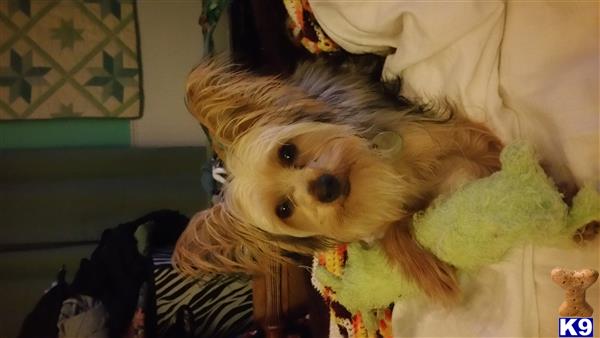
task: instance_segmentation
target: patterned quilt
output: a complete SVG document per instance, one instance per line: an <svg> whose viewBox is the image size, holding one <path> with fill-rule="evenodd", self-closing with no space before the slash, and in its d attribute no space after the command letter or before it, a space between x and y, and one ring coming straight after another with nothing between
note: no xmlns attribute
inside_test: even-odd
<svg viewBox="0 0 600 338"><path fill-rule="evenodd" d="M39 1L33 0L0 0L0 120L68 118L134 118L140 116L142 95L135 2L131 0L58 0Z"/></svg>

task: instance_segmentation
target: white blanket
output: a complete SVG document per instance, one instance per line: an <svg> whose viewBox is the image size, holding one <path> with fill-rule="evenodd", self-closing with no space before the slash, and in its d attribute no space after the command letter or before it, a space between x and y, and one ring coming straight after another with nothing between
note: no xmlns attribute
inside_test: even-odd
<svg viewBox="0 0 600 338"><path fill-rule="evenodd" d="M517 139L526 139L536 146L538 152L556 180L574 180L577 184L588 183L600 187L599 90L599 49L598 2L522 1L475 1L439 2L310 0L315 16L327 34L343 48L353 53L378 53L387 55L383 77L401 76L404 81L403 95L420 101L447 97L472 119L487 124L505 143ZM599 268L599 239L578 250L560 250L530 246L515 250L505 261L485 269L476 278L465 282L466 298L459 308L441 310L420 302L397 304L394 314L394 336L557 336L557 308L562 300L562 291L550 281L549 272L554 266ZM598 283L589 291L588 298L595 309L596 333L598 329L599 296Z"/></svg>

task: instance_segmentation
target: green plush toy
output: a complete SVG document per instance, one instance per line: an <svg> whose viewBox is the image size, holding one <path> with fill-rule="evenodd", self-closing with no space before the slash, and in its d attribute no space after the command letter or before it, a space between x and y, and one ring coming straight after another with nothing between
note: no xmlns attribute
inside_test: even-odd
<svg viewBox="0 0 600 338"><path fill-rule="evenodd" d="M531 242L541 245L568 245L574 243L571 239L576 230L595 220L600 220L600 194L594 188L587 186L580 190L574 199L572 208L568 208L554 184L546 175L540 166L532 148L525 143L515 143L505 148L501 155L502 170L488 177L471 182L449 196L441 196L425 211L415 216L413 222L415 239L439 258L463 271L474 271L483 266L501 261L512 248ZM420 293L415 285L388 264L381 249L377 247L366 249L355 243L348 246L346 263L340 278L316 263L313 271L315 284L329 287L335 294L336 300L351 312L367 313L372 310L387 307L391 302ZM367 326L373 326L373 320L364 315Z"/></svg>

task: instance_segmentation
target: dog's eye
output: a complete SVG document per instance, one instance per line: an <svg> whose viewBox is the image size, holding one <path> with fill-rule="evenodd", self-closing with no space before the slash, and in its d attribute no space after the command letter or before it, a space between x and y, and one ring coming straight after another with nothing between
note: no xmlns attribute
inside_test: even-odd
<svg viewBox="0 0 600 338"><path fill-rule="evenodd" d="M296 158L297 154L297 148L294 144L288 143L282 145L279 149L278 154L280 160L282 164L289 167L294 166L294 162Z"/></svg>
<svg viewBox="0 0 600 338"><path fill-rule="evenodd" d="M288 218L292 215L294 208L293 203L289 200L287 200L282 203L276 206L276 214L280 219L284 219Z"/></svg>

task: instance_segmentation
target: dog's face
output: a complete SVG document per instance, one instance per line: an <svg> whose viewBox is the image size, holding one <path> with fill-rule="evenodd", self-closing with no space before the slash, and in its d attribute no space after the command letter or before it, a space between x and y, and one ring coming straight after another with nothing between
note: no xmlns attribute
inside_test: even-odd
<svg viewBox="0 0 600 338"><path fill-rule="evenodd" d="M404 206L410 203L412 192L405 177L396 173L389 160L374 151L364 133L372 124L360 124L366 117L357 112L379 109L379 101L365 91L351 92L364 86L351 76L340 81L344 88L327 88L333 83L316 68L305 68L306 74L297 81L251 75L219 60L212 60L196 68L188 79L186 100L189 109L208 131L217 152L224 161L229 177L223 191L223 201L197 214L179 240L173 257L180 270L193 274L197 270L222 272L262 270L260 262L263 258L284 259L282 251L309 254L336 242L347 242L379 236L393 223L407 215Z"/></svg>
<svg viewBox="0 0 600 338"><path fill-rule="evenodd" d="M404 101L402 109L389 102L368 83L352 73L337 73L325 70L319 65L302 67L289 79L252 75L219 61L211 61L200 66L190 74L187 87L187 101L189 109L208 131L216 150L224 161L229 177L223 191L223 201L197 214L179 239L173 258L180 270L192 274L202 271L225 272L264 271L264 259L286 260L288 253L312 254L330 244L383 237L379 242L388 256L434 298L456 295L458 288L452 269L416 243L410 233L411 214L422 208L455 181L453 170L460 169L475 177L488 174L498 166L499 143L490 133L474 124L442 114L431 115ZM375 151L370 145L386 132L397 133L401 138L401 155L396 154L385 146Z"/></svg>
<svg viewBox="0 0 600 338"><path fill-rule="evenodd" d="M403 182L386 160L372 149L368 141L358 136L350 127L316 122L302 122L285 125L267 125L250 130L236 141L227 153L226 164L231 178L224 191L225 205L235 217L272 234L299 237L322 236L333 240L346 242L379 235L388 225L402 217Z"/></svg>

